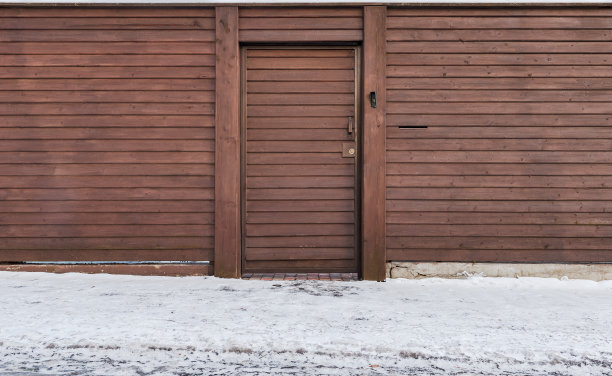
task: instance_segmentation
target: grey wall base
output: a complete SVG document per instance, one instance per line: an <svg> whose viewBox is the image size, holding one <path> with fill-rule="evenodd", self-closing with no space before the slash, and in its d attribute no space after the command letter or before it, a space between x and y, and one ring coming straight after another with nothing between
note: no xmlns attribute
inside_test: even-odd
<svg viewBox="0 0 612 376"><path fill-rule="evenodd" d="M387 262L387 278L405 278L412 279L438 277L443 278L463 278L473 275L480 275L490 277L544 277L555 278L584 279L596 281L612 280L612 263L604 264L530 264L508 263L457 263L447 262L433 263L411 262Z"/></svg>

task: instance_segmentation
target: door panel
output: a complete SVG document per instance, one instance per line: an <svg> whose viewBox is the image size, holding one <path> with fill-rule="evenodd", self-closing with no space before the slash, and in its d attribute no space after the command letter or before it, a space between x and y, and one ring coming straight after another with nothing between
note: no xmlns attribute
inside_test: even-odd
<svg viewBox="0 0 612 376"><path fill-rule="evenodd" d="M243 111L243 272L331 272L335 271L356 272L358 268L358 197L357 181L358 152L351 158L346 151L352 146L356 151L358 120L357 101L358 51L356 47L315 47L311 48L269 47L246 47L242 49ZM354 125L349 134L349 122Z"/></svg>

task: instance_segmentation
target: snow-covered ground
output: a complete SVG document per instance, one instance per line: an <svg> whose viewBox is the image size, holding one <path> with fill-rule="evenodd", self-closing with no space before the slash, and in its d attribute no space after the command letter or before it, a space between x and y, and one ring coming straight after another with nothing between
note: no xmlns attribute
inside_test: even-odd
<svg viewBox="0 0 612 376"><path fill-rule="evenodd" d="M612 375L612 281L600 282L528 278L515 279L471 278L460 280L391 280L385 283L298 281L274 282L230 280L196 277L185 278L0 272L0 375L380 375Z"/></svg>
<svg viewBox="0 0 612 376"><path fill-rule="evenodd" d="M510 5L527 4L531 5L544 4L585 4L594 5L611 3L611 0L0 0L0 4L61 4L74 5L97 4L165 4L190 5L195 4L199 5L232 4L298 4L302 5L323 4L333 5L338 4L366 4L370 5L374 4L426 5L430 4L441 5L467 4L471 5L476 4L505 4Z"/></svg>

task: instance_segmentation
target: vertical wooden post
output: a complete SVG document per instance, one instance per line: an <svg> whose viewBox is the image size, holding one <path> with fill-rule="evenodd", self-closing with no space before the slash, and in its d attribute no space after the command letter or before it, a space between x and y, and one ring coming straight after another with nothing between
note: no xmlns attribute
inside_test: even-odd
<svg viewBox="0 0 612 376"><path fill-rule="evenodd" d="M386 123L385 118L386 98L385 87L386 63L386 6L364 6L363 74L363 176L362 195L363 199L362 226L362 277L367 280L384 281L386 276L386 155ZM372 92L376 93L376 108L372 107L370 96Z"/></svg>
<svg viewBox="0 0 612 376"><path fill-rule="evenodd" d="M215 120L215 242L214 269L214 275L219 277L232 278L241 278L241 254L240 147L240 61L238 31L238 8L234 6L216 7L216 97Z"/></svg>

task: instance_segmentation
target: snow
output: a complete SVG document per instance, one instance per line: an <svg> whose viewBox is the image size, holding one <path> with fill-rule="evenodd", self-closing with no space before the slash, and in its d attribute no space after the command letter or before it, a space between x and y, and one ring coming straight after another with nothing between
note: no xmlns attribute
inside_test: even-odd
<svg viewBox="0 0 612 376"><path fill-rule="evenodd" d="M591 0L480 0L388 0L384 1L368 0L314 0L310 1L300 0L0 0L0 4L64 4L68 5L91 4L169 4L185 5L194 4L200 5L213 4L300 4L306 5L315 4L366 4L370 5L381 4L410 5L449 4L503 4L507 5L524 4L534 5L541 4L611 4L612 0L595 1Z"/></svg>
<svg viewBox="0 0 612 376"><path fill-rule="evenodd" d="M134 276L0 272L0 375L208 375L212 374L269 375L491 375L612 375L612 281L601 282L530 278L517 279L472 277L465 279L390 280L386 282L262 281L227 280L210 277L144 277Z"/></svg>

